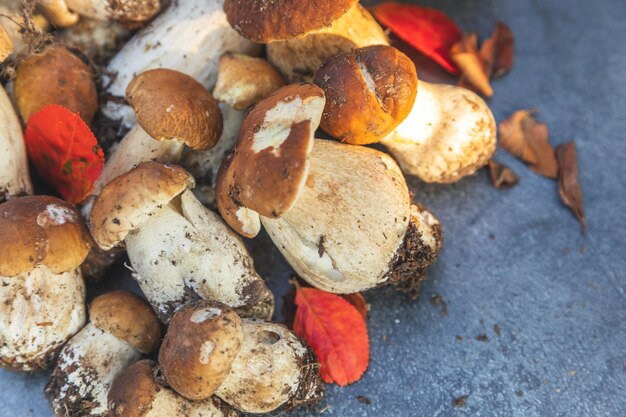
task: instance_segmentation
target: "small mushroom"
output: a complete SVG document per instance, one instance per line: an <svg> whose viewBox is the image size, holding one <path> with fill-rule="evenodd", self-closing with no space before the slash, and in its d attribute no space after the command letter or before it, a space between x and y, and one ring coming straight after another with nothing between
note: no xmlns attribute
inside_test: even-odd
<svg viewBox="0 0 626 417"><path fill-rule="evenodd" d="M417 237L411 235L411 201L405 180L398 166L388 155L372 149L322 140L314 140L314 133L324 110L323 91L314 85L301 84L283 87L255 106L246 117L234 152L221 168L217 189L218 208L227 223L242 235L252 237L257 234L262 223L275 244L298 274L318 288L337 293L353 293L384 284L403 263L424 257L423 251L432 251L435 255L427 257L433 262L440 247L440 231L436 219L427 227L422 227ZM415 269L412 277L415 282L422 281L424 270ZM415 237L422 241L422 245L414 244Z"/></svg>
<svg viewBox="0 0 626 417"><path fill-rule="evenodd" d="M31 182L23 134L20 122L9 97L6 93L3 87L0 86L0 203L10 198L25 195L32 194L33 188Z"/></svg>
<svg viewBox="0 0 626 417"><path fill-rule="evenodd" d="M85 320L85 289L79 267L89 251L91 240L79 212L68 203L54 197L42 196L19 197L0 205L0 331L0 366L15 370L45 370L54 360L61 346L83 327Z"/></svg>
<svg viewBox="0 0 626 417"><path fill-rule="evenodd" d="M142 22L150 20L160 12L161 8L160 0L63 0L71 11L83 16L104 21L117 20L125 22Z"/></svg>
<svg viewBox="0 0 626 417"><path fill-rule="evenodd" d="M74 26L56 31L57 40L75 49L79 50L97 64L105 65L108 61L132 35L133 31L128 28L122 23L114 21L105 21L88 18L83 18Z"/></svg>
<svg viewBox="0 0 626 417"><path fill-rule="evenodd" d="M199 301L189 305L178 311L170 322L166 336L159 352L159 366L166 381L176 392L191 400L201 400L212 396L231 371L231 366L238 354L243 340L243 332L241 320L233 310L220 303Z"/></svg>
<svg viewBox="0 0 626 417"><path fill-rule="evenodd" d="M47 106L53 104L64 106L74 113L79 113L82 119L89 125L98 108L97 91L90 68L75 55L65 48L60 46L51 46L41 53L34 54L19 63L16 74L14 91L18 107L23 120L27 122L30 116Z"/></svg>
<svg viewBox="0 0 626 417"><path fill-rule="evenodd" d="M65 0L39 0L38 5L42 12L53 25L61 28L75 25L79 20L79 15L69 10Z"/></svg>
<svg viewBox="0 0 626 417"><path fill-rule="evenodd" d="M318 373L319 367L310 348L283 325L255 320L243 319L243 340L239 353L232 364L230 373L215 392L217 396L235 408L245 413L266 413L276 410L282 406L291 407L321 399L323 387Z"/></svg>
<svg viewBox="0 0 626 417"><path fill-rule="evenodd" d="M176 416L203 417L237 417L238 413L231 409L215 397L200 401L191 401L179 395L173 390L162 383L161 378L153 362L149 360L142 360L128 367L116 377L108 394L108 408L111 417L172 417Z"/></svg>
<svg viewBox="0 0 626 417"><path fill-rule="evenodd" d="M221 302L231 307L244 309L258 306L251 311L261 317L271 316L273 309L273 297L254 269L253 262L243 243L221 220L218 216L202 206L188 189L193 187L193 178L180 167L163 165L155 162L147 162L118 177L106 186L94 202L90 215L90 221L93 237L100 247L107 250L124 240L131 263L135 271L134 276L162 321L168 322L172 315L187 302L196 298Z"/></svg>
<svg viewBox="0 0 626 417"><path fill-rule="evenodd" d="M295 0L272 3L253 0L226 0L224 8L230 24L244 36L256 42L267 43L268 60L280 70L289 82L312 81L315 71L332 56L365 46L388 43L386 36L369 12L355 0L318 0L305 3Z"/></svg>
<svg viewBox="0 0 626 417"><path fill-rule="evenodd" d="M56 416L73 417L108 417L107 395L114 378L127 367L140 359L142 354L148 354L158 347L161 336L160 324L154 312L147 302L132 293L121 291L115 291L95 298L89 309L91 321L63 347L51 377L45 389L45 393Z"/></svg>
<svg viewBox="0 0 626 417"><path fill-rule="evenodd" d="M379 45L361 48L335 57L328 61L316 74L315 83L325 91L326 103L320 126L327 133L345 143L356 144L368 144L378 142L402 122L410 112L416 97L418 80L414 64L408 57L393 47Z"/></svg>
<svg viewBox="0 0 626 417"><path fill-rule="evenodd" d="M115 74L115 77L105 76L106 93L110 98L103 107L103 113L112 120L122 120L125 126L131 127L135 121L133 110L120 100L133 77L149 69L164 68L181 71L195 79L210 91L216 83L218 59L226 52L235 52L256 55L260 54L260 47L242 37L229 26L223 11L223 0L186 0L175 2L142 30L137 33L113 58L108 64L105 74Z"/></svg>

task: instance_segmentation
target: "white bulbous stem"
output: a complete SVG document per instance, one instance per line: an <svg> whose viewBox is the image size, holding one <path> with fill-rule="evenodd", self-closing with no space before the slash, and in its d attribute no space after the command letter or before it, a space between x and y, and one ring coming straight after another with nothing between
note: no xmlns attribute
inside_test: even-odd
<svg viewBox="0 0 626 417"><path fill-rule="evenodd" d="M175 2L152 22L132 38L109 63L106 73L116 75L110 79L105 80L104 84L110 83L106 92L115 97L123 97L127 86L134 76L149 69L160 68L168 68L186 73L211 90L216 82L218 61L221 55L226 52L237 52L249 55L259 55L261 47L240 36L227 22L223 9L223 0L187 0ZM135 114L128 105L110 101L101 108L106 116L114 120L122 119L124 124L129 127L135 123Z"/></svg>
<svg viewBox="0 0 626 417"><path fill-rule="evenodd" d="M0 277L0 350L0 365L17 370L36 370L45 369L53 362L60 347L83 327L86 318L85 305L85 289L80 269L60 274L54 274L46 266L40 266L29 272L13 277Z"/></svg>
<svg viewBox="0 0 626 417"><path fill-rule="evenodd" d="M435 84L419 81L416 100L410 113L404 121L381 142L388 148L405 173L418 176L422 181L447 183L454 182L473 173L487 162L495 150L496 142L496 125L493 115L483 99L471 91L458 86Z"/></svg>
<svg viewBox="0 0 626 417"><path fill-rule="evenodd" d="M386 280L390 265L403 240L407 230L410 216L410 199L407 186L398 166L388 155L368 148L316 139L310 157L310 169L308 178L295 203L280 219L261 218L264 226L277 247L300 276L315 287L335 293L353 293L377 286Z"/></svg>
<svg viewBox="0 0 626 417"><path fill-rule="evenodd" d="M108 415L107 408L107 395L114 378L127 367L141 358L141 353L126 342L117 338L111 334L100 329L92 323L89 323L63 347L50 380L46 387L45 392L56 416L64 416L67 410L72 410L75 415L80 415L84 417Z"/></svg>
<svg viewBox="0 0 626 417"><path fill-rule="evenodd" d="M29 194L33 192L28 165L25 145L20 122L12 104L4 88L0 86L0 202L12 197Z"/></svg>
<svg viewBox="0 0 626 417"><path fill-rule="evenodd" d="M178 202L171 203L152 215L150 219L128 235L125 241L135 278L162 321L169 321L172 315L188 301L195 298L218 301L235 308L245 308L261 302L268 302L272 305L265 309L263 317L271 316L274 306L262 297L269 297L264 283L254 269L253 262L241 240L217 215L204 207L190 191L186 191Z"/></svg>

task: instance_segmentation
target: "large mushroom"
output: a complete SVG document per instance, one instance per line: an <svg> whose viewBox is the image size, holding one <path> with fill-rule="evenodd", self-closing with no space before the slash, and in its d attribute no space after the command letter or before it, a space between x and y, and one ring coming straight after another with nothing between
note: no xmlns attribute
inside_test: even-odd
<svg viewBox="0 0 626 417"><path fill-rule="evenodd" d="M85 289L79 267L89 251L92 240L79 212L68 203L53 197L43 196L19 197L0 205L0 315L0 366L15 370L45 370L53 361L62 345L81 329L85 321Z"/></svg>
<svg viewBox="0 0 626 417"><path fill-rule="evenodd" d="M51 377L45 389L45 393L56 416L71 417L108 417L107 395L114 378L127 367L140 359L142 354L148 354L158 347L161 337L161 328L155 313L147 302L134 294L123 291L116 291L96 297L90 306L89 313L91 321L63 347Z"/></svg>
<svg viewBox="0 0 626 417"><path fill-rule="evenodd" d="M128 85L134 76L149 69L164 68L181 71L195 79L210 91L214 87L217 75L218 60L225 52L235 52L256 55L260 53L260 47L242 37L229 26L224 13L222 0L187 0L175 2L129 41L113 58L108 64L106 74L115 74L109 77L105 76L106 93L111 98L103 107L104 114L112 120L122 120L127 127L131 127L135 120L133 111L121 100Z"/></svg>
<svg viewBox="0 0 626 417"><path fill-rule="evenodd" d="M426 269L435 259L441 244L441 233L438 221L424 209L412 205L407 186L398 166L389 156L373 149L314 139L314 133L320 122L325 103L323 91L314 85L302 84L282 87L253 108L244 121L235 150L222 167L217 185L218 207L225 220L239 233L251 238L257 234L262 223L277 247L300 276L316 287L336 293L353 293L377 286L389 281L408 289L417 289ZM420 268L403 268L402 264L418 264Z"/></svg>
<svg viewBox="0 0 626 417"><path fill-rule="evenodd" d="M118 177L107 185L94 202L90 215L91 229L94 239L102 249L108 250L124 240L135 278L162 321L168 322L172 315L187 302L196 298L218 301L240 310L253 317L270 317L273 310L273 297L254 269L253 262L241 240L222 222L220 218L202 205L189 190L195 184L193 179L183 168L151 162L147 162Z"/></svg>
<svg viewBox="0 0 626 417"><path fill-rule="evenodd" d="M383 31L366 9L361 6L357 0L318 0L312 1L288 0L280 2L267 2L260 0L226 0L223 5L230 24L245 37L255 42L267 44L267 53L269 61L279 69L289 82L311 81L316 70L331 57L337 54L351 51L352 49L375 44L386 44L388 40Z"/></svg>

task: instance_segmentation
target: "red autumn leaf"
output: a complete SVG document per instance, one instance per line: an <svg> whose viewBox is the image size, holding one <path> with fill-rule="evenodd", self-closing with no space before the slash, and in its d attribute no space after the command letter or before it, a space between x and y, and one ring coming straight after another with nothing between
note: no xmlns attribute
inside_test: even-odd
<svg viewBox="0 0 626 417"><path fill-rule="evenodd" d="M354 293L350 294L342 294L341 297L343 298L356 308L357 310L362 316L365 320L367 313L367 304L364 298L361 293Z"/></svg>
<svg viewBox="0 0 626 417"><path fill-rule="evenodd" d="M320 375L326 383L336 382L339 386L344 386L359 380L367 368L369 361L369 343L366 325L363 317L355 307L340 296L313 288L302 288L298 286L295 299L297 308L294 324L294 330L296 334L306 340L315 352L321 364Z"/></svg>
<svg viewBox="0 0 626 417"><path fill-rule="evenodd" d="M28 121L25 134L25 141L29 157L42 177L57 189L64 199L73 203L79 203L88 195L101 172L104 164L104 155L94 135L78 114L58 105L50 105L33 114Z"/></svg>
<svg viewBox="0 0 626 417"><path fill-rule="evenodd" d="M453 74L458 74L458 70L450 55L450 49L461 37L461 32L455 22L442 12L436 9L409 4L403 4L391 1L374 6L372 10L374 16L400 38L425 55L431 58L447 71Z"/></svg>

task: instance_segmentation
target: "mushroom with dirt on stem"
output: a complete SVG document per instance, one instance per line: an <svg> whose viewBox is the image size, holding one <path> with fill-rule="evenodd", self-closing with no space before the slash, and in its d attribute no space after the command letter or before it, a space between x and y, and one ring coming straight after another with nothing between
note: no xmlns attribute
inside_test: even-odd
<svg viewBox="0 0 626 417"><path fill-rule="evenodd" d="M27 371L47 369L53 362L64 343L83 327L85 320L85 288L79 267L89 251L91 239L79 211L63 200L46 196L30 196L16 198L0 205L0 305L2 309L0 316L0 366L10 369Z"/></svg>
<svg viewBox="0 0 626 417"><path fill-rule="evenodd" d="M388 43L386 35L368 11L355 0L319 0L304 2L289 0L278 3L269 3L252 0L226 0L224 6L230 24L245 37L255 42L267 44L268 60L280 70L289 82L311 81L318 68L331 57L337 54L344 53L363 46Z"/></svg>
<svg viewBox="0 0 626 417"><path fill-rule="evenodd" d="M45 389L45 393L56 416L71 417L108 417L107 395L114 378L127 367L140 359L143 354L149 354L157 348L161 339L161 325L149 304L137 295L124 291L114 291L97 297L93 301L89 309L90 322L82 330L72 337L62 349L50 379Z"/></svg>
<svg viewBox="0 0 626 417"><path fill-rule="evenodd" d="M219 211L231 227L244 236L253 237L259 232L262 223L272 240L298 274L313 286L335 293L353 293L391 282L402 288L416 291L427 267L434 262L441 246L441 232L439 221L426 210L412 204L405 180L397 165L388 155L372 149L313 138L321 119L325 103L323 91L310 83L282 87L254 107L244 121L234 152L221 168L217 187ZM416 268L404 268L410 264Z"/></svg>
<svg viewBox="0 0 626 417"><path fill-rule="evenodd" d="M312 351L286 327L278 324L254 320L241 320L233 310L222 304L201 301L186 306L174 315L159 353L159 367L166 382L181 395L192 400L203 400L214 394L235 408L246 413L269 413L283 406L292 406L317 400L322 396L322 385Z"/></svg>
<svg viewBox="0 0 626 417"><path fill-rule="evenodd" d="M152 162L146 162L110 182L95 200L90 215L91 230L95 241L102 249L108 250L124 240L136 281L163 322L168 322L173 314L187 302L196 298L218 301L237 309L242 314L254 317L270 317L273 311L273 296L254 269L253 261L239 237L227 227L217 215L204 207L189 190L195 184L193 179L183 168Z"/></svg>

